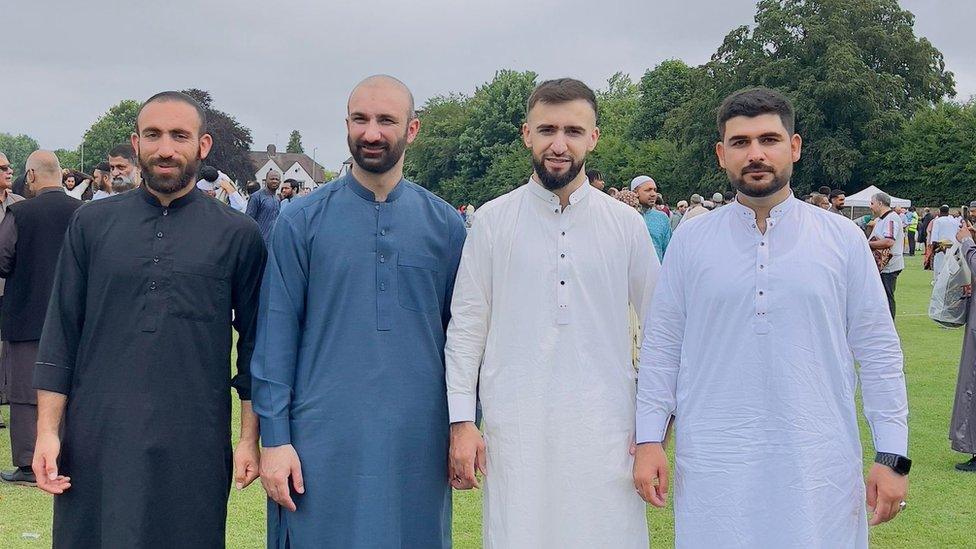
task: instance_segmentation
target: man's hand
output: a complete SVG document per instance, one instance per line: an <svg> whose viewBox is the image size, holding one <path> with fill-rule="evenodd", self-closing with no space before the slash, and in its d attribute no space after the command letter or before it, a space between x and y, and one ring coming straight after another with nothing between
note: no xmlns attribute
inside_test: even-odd
<svg viewBox="0 0 976 549"><path fill-rule="evenodd" d="M260 475L262 484L269 497L283 507L293 512L298 509L291 497L288 482L290 476L295 491L300 494L304 494L304 486L299 457L291 444L263 449L260 458Z"/></svg>
<svg viewBox="0 0 976 549"><path fill-rule="evenodd" d="M240 490L244 489L260 476L260 453L257 440L245 439L241 439L238 444L233 456L236 488Z"/></svg>
<svg viewBox="0 0 976 549"><path fill-rule="evenodd" d="M961 221L959 230L956 236L956 240L960 242L967 238L976 238L976 230L969 223L965 221Z"/></svg>
<svg viewBox="0 0 976 549"><path fill-rule="evenodd" d="M69 477L59 475L57 461L60 451L60 441L57 433L48 433L40 432L35 444L32 467L37 483L37 487L48 493L56 495L61 494L71 486Z"/></svg>
<svg viewBox="0 0 976 549"><path fill-rule="evenodd" d="M476 470L487 476L486 461L486 446L482 435L473 422L460 422L451 425L449 463L449 477L451 486L456 489L463 490L480 487L476 474Z"/></svg>
<svg viewBox="0 0 976 549"><path fill-rule="evenodd" d="M870 470L867 478L866 503L872 515L869 525L874 526L893 519L900 510L900 503L906 499L908 487L908 477L897 473L889 467L875 462Z"/></svg>
<svg viewBox="0 0 976 549"><path fill-rule="evenodd" d="M668 487L668 464L667 457L661 443L643 443L638 445L633 468L634 485L643 500L656 507L662 508L666 506Z"/></svg>
<svg viewBox="0 0 976 549"><path fill-rule="evenodd" d="M236 188L231 181L225 178L220 178L218 181L219 186L229 195L231 195L239 191Z"/></svg>

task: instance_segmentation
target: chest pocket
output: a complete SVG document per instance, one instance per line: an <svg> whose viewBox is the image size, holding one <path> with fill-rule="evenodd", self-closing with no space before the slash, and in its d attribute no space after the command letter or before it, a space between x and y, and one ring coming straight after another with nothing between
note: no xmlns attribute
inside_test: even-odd
<svg viewBox="0 0 976 549"><path fill-rule="evenodd" d="M229 281L227 272L218 266L209 264L175 261L173 265L173 272L169 295L168 306L169 313L176 317L199 322L212 322L224 317L229 309Z"/></svg>
<svg viewBox="0 0 976 549"><path fill-rule="evenodd" d="M438 263L436 259L429 256L404 254L400 253L398 257L397 276L398 298L400 306L408 310L420 312L437 312L439 308L439 294L437 290L437 277Z"/></svg>

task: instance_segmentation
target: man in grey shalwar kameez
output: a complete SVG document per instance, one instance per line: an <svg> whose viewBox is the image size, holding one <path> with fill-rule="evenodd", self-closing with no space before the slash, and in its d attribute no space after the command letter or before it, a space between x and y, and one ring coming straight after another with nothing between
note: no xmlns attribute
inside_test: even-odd
<svg viewBox="0 0 976 549"><path fill-rule="evenodd" d="M949 433L952 450L972 455L970 460L956 465L956 469L969 472L976 472L976 398L974 394L976 390L976 335L973 324L965 332L954 404ZM959 231L956 237L961 243L961 251L971 270L976 274L976 244L974 240L976 229L967 223ZM976 320L976 300L970 298L968 317L970 323Z"/></svg>

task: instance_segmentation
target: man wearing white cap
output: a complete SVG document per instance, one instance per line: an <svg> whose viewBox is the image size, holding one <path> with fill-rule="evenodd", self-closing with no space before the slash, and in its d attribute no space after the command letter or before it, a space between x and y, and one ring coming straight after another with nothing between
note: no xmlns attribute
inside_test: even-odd
<svg viewBox="0 0 976 549"><path fill-rule="evenodd" d="M631 180L630 189L637 194L642 207L644 220L653 242L659 261L663 260L672 232L670 220L666 214L654 207L657 197L657 186L653 179L645 175L640 175Z"/></svg>
<svg viewBox="0 0 976 549"><path fill-rule="evenodd" d="M704 207L703 203L704 201L702 196L696 193L690 197L690 207L683 216L682 221L682 225L686 223L689 220L700 215L707 213L709 210Z"/></svg>
<svg viewBox="0 0 976 549"><path fill-rule="evenodd" d="M672 211L671 218L671 228L672 232L674 231L683 218L688 209L688 202L684 200L680 200L676 205L676 209Z"/></svg>
<svg viewBox="0 0 976 549"><path fill-rule="evenodd" d="M724 197L722 193L718 192L713 194L711 202L712 201L716 209L724 205Z"/></svg>

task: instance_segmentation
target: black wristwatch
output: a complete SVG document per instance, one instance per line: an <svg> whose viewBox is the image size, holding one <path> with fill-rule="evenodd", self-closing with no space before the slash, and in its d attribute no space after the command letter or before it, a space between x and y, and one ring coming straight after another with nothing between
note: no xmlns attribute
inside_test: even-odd
<svg viewBox="0 0 976 549"><path fill-rule="evenodd" d="M889 467L897 473L904 476L908 474L911 468L912 462L909 458L894 453L876 452L875 462Z"/></svg>

